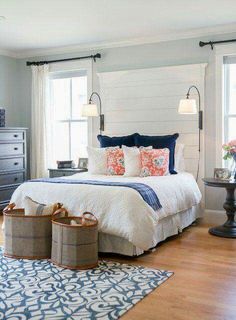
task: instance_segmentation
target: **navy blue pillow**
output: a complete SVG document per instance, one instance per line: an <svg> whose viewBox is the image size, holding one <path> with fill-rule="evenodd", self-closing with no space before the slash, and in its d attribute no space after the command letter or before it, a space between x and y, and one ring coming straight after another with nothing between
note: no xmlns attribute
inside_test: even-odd
<svg viewBox="0 0 236 320"><path fill-rule="evenodd" d="M172 135L158 136L149 136L136 134L135 139L135 145L139 147L142 146L146 147L151 146L155 149L167 148L170 150L169 167L169 173L174 174L178 173L174 170L174 166L175 158L174 160L175 155L175 151L176 139L180 136L178 135L180 134L176 133Z"/></svg>
<svg viewBox="0 0 236 320"><path fill-rule="evenodd" d="M131 147L135 146L135 136L139 134L135 133L134 134L126 136L116 137L111 137L103 135L98 135L97 137L100 143L100 147L102 148L109 147L113 147L117 146L122 147L122 145L129 146L127 147Z"/></svg>

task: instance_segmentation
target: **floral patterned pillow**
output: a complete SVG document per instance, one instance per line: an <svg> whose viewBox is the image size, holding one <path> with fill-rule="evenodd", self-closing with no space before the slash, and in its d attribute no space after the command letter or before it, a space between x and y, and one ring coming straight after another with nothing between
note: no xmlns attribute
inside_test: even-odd
<svg viewBox="0 0 236 320"><path fill-rule="evenodd" d="M141 177L154 176L163 176L169 174L169 151L168 147L163 149L156 149L148 150L144 149L140 150L141 162L141 171L140 175Z"/></svg>
<svg viewBox="0 0 236 320"><path fill-rule="evenodd" d="M108 148L106 149L107 161L107 174L110 175L124 175L125 171L124 158L124 154L122 149L120 148Z"/></svg>

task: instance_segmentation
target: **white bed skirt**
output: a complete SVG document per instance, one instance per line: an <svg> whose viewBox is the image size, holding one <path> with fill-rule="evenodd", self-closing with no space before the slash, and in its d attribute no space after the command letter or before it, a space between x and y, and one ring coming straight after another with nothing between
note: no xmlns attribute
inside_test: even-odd
<svg viewBox="0 0 236 320"><path fill-rule="evenodd" d="M153 239L153 243L152 247L155 247L159 242L163 241L169 237L177 234L185 228L190 225L198 218L202 216L202 210L199 204L187 210L168 217L164 218L158 222ZM135 246L130 242L120 237L107 234L103 233L99 233L99 252L110 253L115 253L130 256L137 256L143 254L144 252L143 250Z"/></svg>

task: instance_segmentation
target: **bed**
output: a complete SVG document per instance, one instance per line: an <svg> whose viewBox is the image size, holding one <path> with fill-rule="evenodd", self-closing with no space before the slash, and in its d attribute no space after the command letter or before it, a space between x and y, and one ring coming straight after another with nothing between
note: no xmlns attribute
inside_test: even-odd
<svg viewBox="0 0 236 320"><path fill-rule="evenodd" d="M48 204L46 203L62 202L71 214L79 215L85 211L93 212L99 220L99 252L112 252L131 256L139 255L153 247L170 236L178 233L188 226L199 217L201 213L200 208L201 194L197 184L194 178L191 174L185 172L174 175L141 178L135 177L92 175L86 172L73 175L73 176L60 178L61 182L53 183L46 181L30 181L23 184L14 192L11 201L16 203L17 207L22 207L25 196L28 196L38 202ZM107 183L127 183L144 184L149 187L155 192L162 207L157 210L150 206L135 189L129 187L112 185L93 185L92 181ZM88 184L79 184L84 181L88 182Z"/></svg>

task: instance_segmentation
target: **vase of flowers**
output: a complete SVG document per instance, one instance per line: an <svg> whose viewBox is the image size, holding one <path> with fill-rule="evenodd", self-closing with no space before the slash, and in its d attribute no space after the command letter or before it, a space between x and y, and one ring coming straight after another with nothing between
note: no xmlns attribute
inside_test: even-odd
<svg viewBox="0 0 236 320"><path fill-rule="evenodd" d="M232 175L231 175L235 180L236 178L236 139L222 145L222 147L225 152L225 154L223 158L225 160L231 160L232 162L231 169Z"/></svg>

